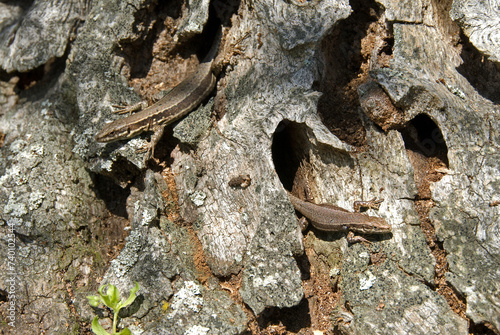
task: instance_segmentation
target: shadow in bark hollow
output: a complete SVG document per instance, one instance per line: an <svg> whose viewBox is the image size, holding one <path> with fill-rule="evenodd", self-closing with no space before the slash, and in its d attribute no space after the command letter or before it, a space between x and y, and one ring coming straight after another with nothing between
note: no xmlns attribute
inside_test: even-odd
<svg viewBox="0 0 500 335"><path fill-rule="evenodd" d="M0 302L7 302L8 300L8 294L6 290L0 289Z"/></svg>
<svg viewBox="0 0 500 335"><path fill-rule="evenodd" d="M295 176L301 163L307 156L308 151L311 145L306 135L307 125L287 120L283 120L277 127L273 136L272 151L272 157L276 172L285 189L291 192Z"/></svg>
<svg viewBox="0 0 500 335"><path fill-rule="evenodd" d="M420 153L426 157L436 157L448 167L449 164L447 155L448 151L446 143L442 133L440 129L434 121L426 114L419 114L409 122L401 131L405 144L406 149L409 150Z"/></svg>
<svg viewBox="0 0 500 335"><path fill-rule="evenodd" d="M102 175L96 174L98 175L94 175L94 181L95 191L100 199L102 199L104 202L108 211L113 214L127 219L128 215L126 209L126 200L130 193L130 188L123 188L116 184L117 183L110 178Z"/></svg>
<svg viewBox="0 0 500 335"><path fill-rule="evenodd" d="M58 80L66 69L67 59L71 48L67 47L64 53L61 57L55 57L50 59L45 63L37 67L25 72L14 71L9 73L0 68L0 81L7 82L15 83L14 91L20 99L25 99L34 102L40 99L46 99L48 94L53 88L59 84ZM65 104L62 111L54 110L57 114L57 118L64 122L73 122L78 118L75 107L69 104ZM57 90L56 94L61 94L60 90ZM69 98L66 91L65 99ZM69 84L66 81L65 85Z"/></svg>
<svg viewBox="0 0 500 335"><path fill-rule="evenodd" d="M318 103L318 112L328 129L341 140L358 147L366 144L366 132L363 125L357 91L357 87L367 80L370 64L379 64L375 67L383 67L392 54L393 39L391 34L379 20L383 9L374 1L364 1L354 0L349 2L353 10L350 16L339 24L321 43L321 54L324 66L321 82L313 88L323 93ZM374 48L378 48L375 59L371 59ZM383 39L384 43L383 47L377 46L380 39Z"/></svg>
<svg viewBox="0 0 500 335"><path fill-rule="evenodd" d="M135 12L135 19L137 28L134 28L135 33L142 31L147 33L141 36L136 36L134 40L123 40L117 41L117 54L123 57L130 68L130 74L131 78L142 78L146 77L151 66L154 57L153 50L158 37L164 29L173 29L173 27L166 28L167 18L171 18L172 20L176 20L181 16L182 10L182 1L178 0L163 2L155 6L151 6ZM141 27L148 27L153 24L152 29L144 29Z"/></svg>
<svg viewBox="0 0 500 335"><path fill-rule="evenodd" d="M303 255L297 256L294 257L300 270L301 274L301 278L302 280L306 280L310 279L311 275L311 264L306 254L304 253Z"/></svg>
<svg viewBox="0 0 500 335"><path fill-rule="evenodd" d="M499 333L493 330L493 326L489 325L481 324L476 324L470 320L469 321L469 334L474 335L495 335Z"/></svg>
<svg viewBox="0 0 500 335"><path fill-rule="evenodd" d="M311 327L311 321L308 300L303 299L298 306L287 308L268 308L258 317L257 321L260 328L263 329L275 326L279 328L277 333L281 334L290 332L295 333L299 332L302 329ZM282 329L284 327L286 331Z"/></svg>
<svg viewBox="0 0 500 335"><path fill-rule="evenodd" d="M461 34L462 48L461 56L464 62L457 68L457 71L465 77L468 81L477 91L480 95L496 104L500 104L500 66L496 66L493 62L489 61L480 51L476 49L465 35Z"/></svg>
<svg viewBox="0 0 500 335"><path fill-rule="evenodd" d="M406 124L400 131L402 135L410 162L414 169L414 178L418 191L418 199L431 199L430 185L435 182L439 181L444 175L443 169L447 169L449 165L448 156L448 149L445 140L441 131L435 122L427 114L420 114Z"/></svg>
<svg viewBox="0 0 500 335"><path fill-rule="evenodd" d="M175 0L171 1L160 2L156 5L141 10L136 13L136 32L145 31L144 35L134 40L125 40L119 41L117 53L124 57L130 68L130 78L146 78L155 58L166 60L177 55L184 59L188 59L193 54L197 54L199 60L202 60L212 45L217 32L221 23L228 27L232 15L237 13L240 4L240 0L226 1L212 1L209 10L209 17L202 33L193 36L181 37L179 42L173 43L172 39L162 35L166 29L170 37L178 31L183 10L183 1ZM143 28L153 25L151 29Z"/></svg>

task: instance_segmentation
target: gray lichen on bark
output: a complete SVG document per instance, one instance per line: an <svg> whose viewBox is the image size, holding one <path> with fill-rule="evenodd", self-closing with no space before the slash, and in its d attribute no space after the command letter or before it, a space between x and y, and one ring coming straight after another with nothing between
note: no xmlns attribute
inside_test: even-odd
<svg viewBox="0 0 500 335"><path fill-rule="evenodd" d="M155 27L161 26L154 1L34 1L24 7L1 3L0 63L4 71L29 71L62 56L70 44L65 66L45 88L28 89L13 108L13 79L2 86L1 133L6 135L0 155L0 179L2 258L6 258L7 225L16 225L20 281L25 289L18 298L24 307L24 321L58 333L78 332L74 325L95 315L84 297L92 291L84 286L97 280L94 272L104 265L92 241L105 223L105 194L98 195L102 183L114 181L129 193L126 205L131 230L120 253L106 269L101 283L113 283L124 293L138 280L141 286L140 298L122 325L140 324L134 330L152 334L166 332L244 333L248 315L266 316L267 311L296 306L307 299L312 315L316 304L314 297L304 294L304 278L311 274L303 264L304 244L276 156L276 137L293 134L288 152L308 160L315 200L351 209L351 201L376 197L385 198L380 210L367 212L384 218L393 228L392 235L372 239L373 245L348 245L343 235L308 231L306 245L329 270L329 289L343 292L337 308L328 315L330 330L335 326L347 333L467 334L467 321L455 312L435 287L436 261L425 239L415 201L423 195L414 176L422 172L413 162L405 133L409 123L422 116L433 122L443 138L434 137L436 147L447 149L442 179L430 184L427 200L434 202L429 217L450 263L446 278L467 304L466 316L497 331L500 327L498 256L499 226L498 120L498 101L489 101L457 70L464 61L457 46L457 21L478 51L498 64L497 45L485 41L497 41L487 22L499 19L491 2L467 6L454 1L451 16L434 1L381 1L370 4L369 14L393 39L377 36L364 84L357 92L362 102L354 107L346 100L332 100L331 110L317 107L330 98L318 90L330 72L339 72L344 63L350 72L357 56L339 37L355 13L347 1L243 1L231 22L228 37L231 42L251 32L241 43L243 54L227 68L212 100L175 125L173 134L179 141L171 152L172 168L183 226L167 220L171 208L163 196L171 191L160 174L149 171L137 149L146 142L147 135L121 142L97 145L93 136L111 116L112 105L140 100L125 77L125 46L147 44ZM208 26L209 1L189 1L177 17L176 43L184 44ZM355 115L362 129L361 145L341 139L329 117L344 109ZM237 175L250 175L251 182L245 187L233 187L229 181ZM223 285L228 278L238 278L239 284L228 288ZM383 65L381 49L392 49ZM333 50L346 57L344 61L328 55ZM73 284L74 294L61 282L61 278ZM211 109L217 110L219 120L210 117Z"/></svg>
<svg viewBox="0 0 500 335"><path fill-rule="evenodd" d="M500 64L500 32L498 28L500 25L500 2L497 0L491 1L482 1L474 2L454 1L450 13L450 17L458 23L468 37L473 45L492 61Z"/></svg>
<svg viewBox="0 0 500 335"><path fill-rule="evenodd" d="M87 10L85 1L72 0L64 1L52 1L36 0L32 2L26 1L20 1L15 4L10 2L0 4L0 10L2 14L0 20L0 52L1 68L8 72L14 71L25 72L46 64L56 58L63 56L71 40L74 36L76 27L79 21L84 19Z"/></svg>

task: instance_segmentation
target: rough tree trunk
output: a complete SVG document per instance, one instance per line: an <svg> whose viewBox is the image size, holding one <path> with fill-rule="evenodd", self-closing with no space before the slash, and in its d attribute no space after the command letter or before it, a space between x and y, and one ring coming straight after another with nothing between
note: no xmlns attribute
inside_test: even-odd
<svg viewBox="0 0 500 335"><path fill-rule="evenodd" d="M140 286L139 297L123 315L120 324L139 334L310 333L317 330L329 334L500 334L500 174L499 170L500 68L500 4L496 1L474 3L423 1L306 1L128 0L38 0L0 3L1 120L0 125L0 273L1 333L88 334L91 320L98 314L104 326L107 311L90 307L86 298L102 284L113 283L125 297L136 281ZM154 99L160 91L175 86L194 70L213 42L220 23L226 28L225 46L239 41L240 51L225 68L211 97L184 119L167 127L151 161L139 149L148 143L150 133L105 145L93 138L107 121L124 117L112 114L113 105ZM287 195L299 175L307 177L315 203L329 203L350 209L353 200L384 198L381 208L366 213L384 218L392 227L392 234L366 236L372 243L347 244L345 233L327 233L311 228L302 233Z"/></svg>

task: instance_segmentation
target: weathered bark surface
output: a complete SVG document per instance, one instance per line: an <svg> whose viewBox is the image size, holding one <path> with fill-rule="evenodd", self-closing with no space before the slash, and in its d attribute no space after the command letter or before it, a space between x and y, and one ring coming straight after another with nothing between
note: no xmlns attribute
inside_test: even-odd
<svg viewBox="0 0 500 335"><path fill-rule="evenodd" d="M73 0L38 0L32 1L23 0L14 2L0 3L1 16L0 51L1 68L8 72L18 71L25 72L51 62L55 58L63 56L70 41L74 36L74 29L79 21L83 20L87 9L85 1Z"/></svg>
<svg viewBox="0 0 500 335"><path fill-rule="evenodd" d="M4 332L80 333L100 310L91 309L86 299L100 284L113 283L125 295L137 280L141 294L120 323L134 332L232 334L273 330L274 324L294 333L315 330L353 334L440 334L497 333L500 328L499 227L499 63L497 5L491 2L474 5L412 1L349 2L345 1L257 1L237 3L232 7L217 1L175 1L160 5L149 0L119 1L102 0L88 3L71 1L0 4L0 64L5 72L2 76L2 89L0 193L2 259L8 259L10 247L15 240L16 329L2 323ZM148 135L109 144L96 143L93 137L106 121L124 116L111 115L112 105L141 100L131 85L149 99L161 89L173 86L196 67L197 57L208 45L216 26L208 13L218 15L230 29L226 44L250 34L241 41L242 52L220 78L214 97L172 127L155 152L161 162L144 164L144 154L136 150L147 143ZM315 202L331 203L349 209L354 200L384 198L381 208L368 214L383 217L393 228L393 234L368 237L373 243L348 245L345 235L308 230L304 239L286 194L302 162L306 162ZM7 323L11 276L0 277L0 312ZM235 187L229 180L239 175L250 175L249 187ZM10 273L8 262L0 263L1 273ZM70 37L77 21L81 20L74 41Z"/></svg>
<svg viewBox="0 0 500 335"><path fill-rule="evenodd" d="M500 25L500 1L492 1L464 2L458 1L454 1L450 13L450 17L458 23L470 40L472 44L488 58L492 61L497 63L500 62L500 31L498 28Z"/></svg>

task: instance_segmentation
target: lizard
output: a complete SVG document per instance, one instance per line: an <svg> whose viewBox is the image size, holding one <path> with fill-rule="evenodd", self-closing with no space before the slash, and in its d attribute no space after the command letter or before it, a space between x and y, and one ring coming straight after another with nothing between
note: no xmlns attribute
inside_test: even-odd
<svg viewBox="0 0 500 335"><path fill-rule="evenodd" d="M219 52L219 47L223 38L222 27L221 28L215 42L206 56L199 65L196 72L184 80L167 93L164 97L152 105L140 111L123 118L116 120L105 125L96 135L96 141L101 142L110 142L132 138L144 132L153 131L154 133L151 139L151 147L154 151L154 147L161 137L165 127L186 115L196 108L213 90L216 83L216 79L233 54L237 52L236 46L242 39L246 38L248 34L244 35L241 39L232 45L233 49L230 53ZM121 113L137 109L137 104L131 108L119 111Z"/></svg>
<svg viewBox="0 0 500 335"><path fill-rule="evenodd" d="M343 208L328 204L317 204L299 199L288 191L288 196L294 208L310 221L313 227L319 230L333 232L338 232L349 231L348 240L351 243L362 242L369 242L365 239L358 236L354 236L354 232L366 234L382 234L391 232L391 227L383 218L371 216L356 212L350 212ZM371 200L365 203L370 206ZM380 202L376 200L374 202Z"/></svg>
<svg viewBox="0 0 500 335"><path fill-rule="evenodd" d="M355 236L353 232L365 234L382 234L391 232L391 226L382 218L359 213L360 207L366 207L378 209L382 200L373 199L368 201L358 201L354 202L354 208L356 212L350 212L343 208L329 204L317 204L310 201L312 198L310 185L308 180L307 171L310 169L309 164L301 163L294 184L294 190L302 193L308 201L304 201L287 191L289 199L295 210L299 212L311 222L312 226L319 230L333 232L349 232L347 238L349 243L368 242L365 238L359 236ZM301 220L303 231L307 225L307 221Z"/></svg>

